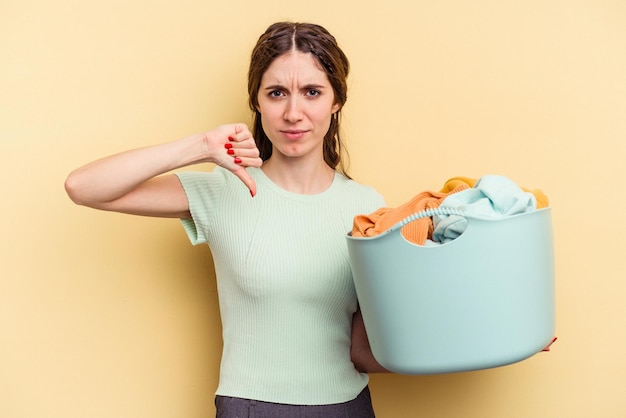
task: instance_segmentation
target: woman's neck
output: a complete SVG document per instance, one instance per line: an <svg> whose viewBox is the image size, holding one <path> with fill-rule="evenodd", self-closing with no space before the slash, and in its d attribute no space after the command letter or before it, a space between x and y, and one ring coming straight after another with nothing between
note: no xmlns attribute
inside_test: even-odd
<svg viewBox="0 0 626 418"><path fill-rule="evenodd" d="M261 167L266 176L272 180L278 186L290 192L301 194L318 194L323 192L331 186L335 174L335 170L328 166L324 160L317 160L307 164L302 161L289 161L273 155L272 157L265 161Z"/></svg>

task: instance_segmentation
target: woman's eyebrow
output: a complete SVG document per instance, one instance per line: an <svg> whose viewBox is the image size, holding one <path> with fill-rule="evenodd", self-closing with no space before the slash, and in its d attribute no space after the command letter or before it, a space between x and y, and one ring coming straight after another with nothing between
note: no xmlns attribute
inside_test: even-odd
<svg viewBox="0 0 626 418"><path fill-rule="evenodd" d="M310 83L302 86L300 89L316 89L320 90L329 87L321 84L314 83ZM264 90L289 90L288 88L283 85L279 84L273 84L265 87L264 86Z"/></svg>
<svg viewBox="0 0 626 418"><path fill-rule="evenodd" d="M283 90L286 88L282 85L278 84L273 84L275 85L269 85L264 88L264 90Z"/></svg>
<svg viewBox="0 0 626 418"><path fill-rule="evenodd" d="M311 84L307 84L302 87L304 89L316 89L320 90L326 88L327 86L321 84L309 83Z"/></svg>

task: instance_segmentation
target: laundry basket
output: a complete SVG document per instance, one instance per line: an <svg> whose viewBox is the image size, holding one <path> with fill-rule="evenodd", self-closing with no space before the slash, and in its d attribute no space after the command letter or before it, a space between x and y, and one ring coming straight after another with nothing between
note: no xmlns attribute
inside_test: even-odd
<svg viewBox="0 0 626 418"><path fill-rule="evenodd" d="M373 237L347 237L350 259L356 290L373 354L379 363L390 371L405 374L431 374L467 371L507 365L527 358L540 351L552 341L555 329L554 284L554 255L550 207L497 220L468 219L467 229L454 241L434 246L420 246L407 241L398 227Z"/></svg>

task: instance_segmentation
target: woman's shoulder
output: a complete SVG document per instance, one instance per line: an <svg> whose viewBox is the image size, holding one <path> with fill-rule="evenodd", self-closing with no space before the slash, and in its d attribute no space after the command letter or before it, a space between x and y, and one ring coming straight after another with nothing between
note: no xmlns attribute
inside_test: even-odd
<svg viewBox="0 0 626 418"><path fill-rule="evenodd" d="M219 166L215 166L211 171L179 171L174 174L184 183L193 183L198 182L201 184L206 184L225 183L237 177L229 171Z"/></svg>
<svg viewBox="0 0 626 418"><path fill-rule="evenodd" d="M374 187L360 182L356 180L349 178L341 173L337 172L336 176L336 180L340 185L340 186L350 190L365 192L378 193Z"/></svg>
<svg viewBox="0 0 626 418"><path fill-rule="evenodd" d="M381 206L384 206L384 198L374 187L359 182L353 179L351 179L337 172L336 181L341 189L341 193L352 199L370 201Z"/></svg>
<svg viewBox="0 0 626 418"><path fill-rule="evenodd" d="M211 198L220 193L226 188L229 181L236 177L226 169L217 166L210 171L181 171L174 173L179 179L188 197L197 196L204 198Z"/></svg>

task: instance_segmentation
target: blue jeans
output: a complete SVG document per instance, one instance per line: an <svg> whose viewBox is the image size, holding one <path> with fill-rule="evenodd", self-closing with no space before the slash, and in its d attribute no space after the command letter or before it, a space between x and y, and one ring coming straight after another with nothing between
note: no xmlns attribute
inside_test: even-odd
<svg viewBox="0 0 626 418"><path fill-rule="evenodd" d="M215 403L217 411L216 418L375 418L370 395L368 387L365 387L361 393L353 400L344 403L324 405L294 405L274 403L217 395L215 399Z"/></svg>

